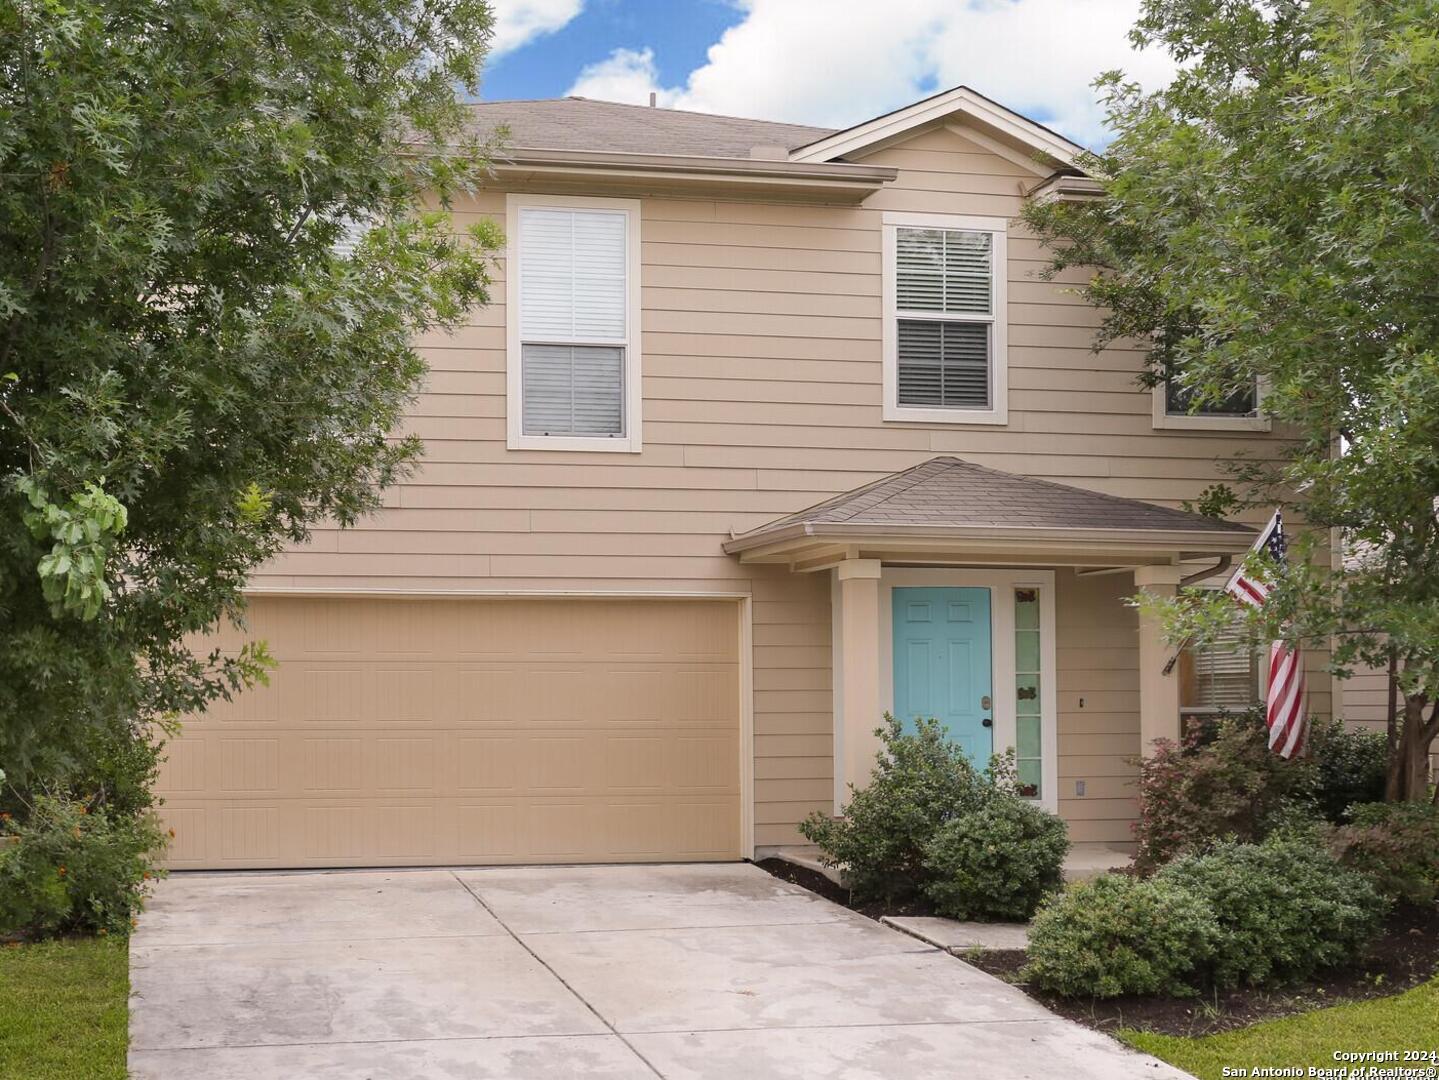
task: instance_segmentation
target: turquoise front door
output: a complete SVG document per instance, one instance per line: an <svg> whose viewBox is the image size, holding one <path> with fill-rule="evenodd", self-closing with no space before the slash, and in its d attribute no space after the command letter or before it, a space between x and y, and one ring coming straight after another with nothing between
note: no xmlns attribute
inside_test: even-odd
<svg viewBox="0 0 1439 1080"><path fill-rule="evenodd" d="M895 714L907 731L914 731L916 717L935 718L946 728L949 738L962 746L973 762L983 767L993 752L990 591L985 587L893 588L893 693Z"/></svg>

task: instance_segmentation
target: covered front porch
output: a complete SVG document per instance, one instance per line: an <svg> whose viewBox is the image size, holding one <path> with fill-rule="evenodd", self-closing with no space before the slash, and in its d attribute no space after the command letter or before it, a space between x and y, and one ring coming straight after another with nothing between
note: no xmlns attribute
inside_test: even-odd
<svg viewBox="0 0 1439 1080"><path fill-rule="evenodd" d="M1180 727L1179 677L1158 624L1138 612L1129 600L1139 591L1172 596L1183 582L1217 574L1250 546L1253 534L1244 527L1141 502L991 470L956 458L942 456L736 537L725 548L746 563L783 565L796 574L829 574L831 581L834 778L834 806L842 809L849 785L866 783L879 746L873 730L886 711L911 724L917 716L937 718L978 764L1013 748L1024 793L1067 820L1076 843L1103 845L1127 843L1134 802L1132 760L1159 738L1177 738Z"/></svg>

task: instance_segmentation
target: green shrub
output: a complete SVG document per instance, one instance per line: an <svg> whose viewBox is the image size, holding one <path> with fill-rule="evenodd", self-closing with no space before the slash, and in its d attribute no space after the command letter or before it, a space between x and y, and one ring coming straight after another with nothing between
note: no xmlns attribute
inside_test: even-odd
<svg viewBox="0 0 1439 1080"><path fill-rule="evenodd" d="M1182 857L1161 870L1152 881L1190 894L1212 915L1219 932L1209 964L1201 967L1206 982L1221 988L1249 985L1270 985L1308 977L1318 970L1350 963L1378 932L1386 904L1363 875L1341 867L1321 845L1292 839L1275 839L1259 845L1224 842L1207 853Z"/></svg>
<svg viewBox="0 0 1439 1080"><path fill-rule="evenodd" d="M1316 765L1315 799L1319 810L1330 823L1343 824L1350 807L1360 804L1381 802L1384 798L1388 759L1387 739L1383 733L1348 729L1339 721L1316 721L1311 724L1310 753Z"/></svg>
<svg viewBox="0 0 1439 1080"><path fill-rule="evenodd" d="M1137 844L1136 867L1147 873L1181 855L1204 850L1223 839L1259 841L1282 824L1291 828L1296 818L1309 815L1315 783L1315 765L1307 758L1283 759L1269 749L1262 718L1252 714L1222 718L1208 729L1193 729L1182 746L1160 740L1151 756L1140 760L1139 817L1133 828Z"/></svg>
<svg viewBox="0 0 1439 1080"><path fill-rule="evenodd" d="M964 919L1030 919L1043 899L1062 885L1062 863L1069 846L1066 826L1058 817L1011 794L998 792L980 807L943 824L925 846L925 870L930 878L924 888L939 914Z"/></svg>
<svg viewBox="0 0 1439 1080"><path fill-rule="evenodd" d="M157 863L166 839L151 815L115 814L103 809L92 812L87 805L67 798L36 796L23 820L12 816L2 824L0 847L0 933L40 935L62 932L128 933L151 880L160 873Z"/></svg>
<svg viewBox="0 0 1439 1080"><path fill-rule="evenodd" d="M1360 804L1351 808L1351 823L1335 831L1331 847L1341 863L1366 875L1384 897L1413 904L1430 904L1439 896L1439 807L1421 802Z"/></svg>
<svg viewBox="0 0 1439 1080"><path fill-rule="evenodd" d="M1021 974L1032 984L1065 996L1106 998L1129 994L1193 994L1194 974L1210 961L1219 933L1215 920L1198 896L1170 882L1119 875L1103 875L1088 882L1074 883L1039 909L1029 933L1028 963Z"/></svg>
<svg viewBox="0 0 1439 1080"><path fill-rule="evenodd" d="M924 846L945 822L979 807L993 787L970 763L961 747L947 741L942 726L935 720L919 720L915 734L904 734L898 721L886 713L884 726L877 730L882 745L868 787L852 789L843 819L814 814L798 826L802 835L820 847L825 864L845 869L849 886L857 898L891 900L916 894L925 883Z"/></svg>

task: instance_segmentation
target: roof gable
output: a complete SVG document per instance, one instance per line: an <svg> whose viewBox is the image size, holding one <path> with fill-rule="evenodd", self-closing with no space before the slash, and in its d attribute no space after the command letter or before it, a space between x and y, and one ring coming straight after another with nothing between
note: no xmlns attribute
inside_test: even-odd
<svg viewBox="0 0 1439 1080"><path fill-rule="evenodd" d="M964 86L959 86L845 129L826 134L791 151L790 160L798 162L819 162L854 156L894 142L924 127L957 120L978 129L982 134L1033 158L1043 156L1062 166L1071 167L1086 148ZM1054 170L1052 164L1035 170L1046 174Z"/></svg>

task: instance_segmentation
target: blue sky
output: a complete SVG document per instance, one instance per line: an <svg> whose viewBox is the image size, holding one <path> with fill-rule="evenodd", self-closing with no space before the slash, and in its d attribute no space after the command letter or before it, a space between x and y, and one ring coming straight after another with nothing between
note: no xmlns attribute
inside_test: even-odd
<svg viewBox="0 0 1439 1080"><path fill-rule="evenodd" d="M653 50L660 79L668 85L681 83L690 71L704 64L707 49L729 27L741 21L742 11L724 0L589 0L574 19L557 31L537 36L527 45L488 64L483 82L482 97L493 100L563 96L571 87L582 69L611 55L615 49L641 50L647 46Z"/></svg>
<svg viewBox="0 0 1439 1080"><path fill-rule="evenodd" d="M653 92L664 106L828 126L847 126L950 86L965 84L1090 146L1106 141L1102 115L1090 84L1100 72L1117 66L1149 87L1166 80L1174 67L1165 55L1133 52L1125 36L1138 11L1137 0L595 0L492 0L497 19L496 46L483 81L482 96L488 99L552 97L570 94L643 104Z"/></svg>

